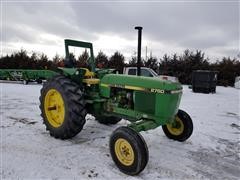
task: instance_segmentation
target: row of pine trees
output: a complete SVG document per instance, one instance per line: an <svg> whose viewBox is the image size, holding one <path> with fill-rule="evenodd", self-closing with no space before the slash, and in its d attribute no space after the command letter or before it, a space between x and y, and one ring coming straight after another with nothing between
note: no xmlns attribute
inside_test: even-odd
<svg viewBox="0 0 240 180"><path fill-rule="evenodd" d="M184 84L191 84L192 70L209 70L218 71L218 85L229 86L234 86L234 81L236 76L240 76L240 60L236 58L224 57L220 60L213 63L211 63L209 59L205 58L205 54L199 50L195 51L185 50L181 55L175 54L170 56L166 54L161 58L153 57L149 57L146 59L142 59L142 66L148 67L153 69L159 74L174 76L178 77L180 82ZM21 50L10 55L2 56L0 59L0 69L48 69L55 70L58 66L62 66L65 64L63 62L64 58L57 55L52 59L50 59L44 54L39 54L33 53L29 55L26 50ZM132 57L128 62L121 52L116 51L113 55L109 57L104 53L100 51L95 58L96 62L96 66L100 68L112 68L116 69L121 73L123 72L123 68L127 66L136 66L136 57ZM77 57L70 53L70 57L76 60L77 67L88 67L88 63L89 55L87 51L85 51Z"/></svg>

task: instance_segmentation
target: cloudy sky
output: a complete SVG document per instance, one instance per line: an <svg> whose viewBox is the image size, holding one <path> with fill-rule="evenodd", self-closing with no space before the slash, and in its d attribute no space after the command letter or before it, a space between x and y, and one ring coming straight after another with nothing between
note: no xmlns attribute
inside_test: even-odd
<svg viewBox="0 0 240 180"><path fill-rule="evenodd" d="M64 55L64 39L67 38L85 41L92 42L94 47L95 55L101 50L109 55L118 50L123 53L126 57L131 57L137 49L137 32L133 27L137 25L143 26L143 33L142 54L145 58L145 50L147 45L148 52L152 51L153 56L162 57L166 52L170 55L176 52L181 53L186 49L194 50L198 49L203 50L208 57L213 61L224 56L236 57L239 52L239 1L216 1L212 0L204 1L146 1L90 1L60 1L54 2L54 0L46 1L19 1L3 0L1 3L1 40L3 47L3 54L10 53L22 48L29 51L43 52L52 58L56 53L62 56ZM72 51L75 51L75 47Z"/></svg>

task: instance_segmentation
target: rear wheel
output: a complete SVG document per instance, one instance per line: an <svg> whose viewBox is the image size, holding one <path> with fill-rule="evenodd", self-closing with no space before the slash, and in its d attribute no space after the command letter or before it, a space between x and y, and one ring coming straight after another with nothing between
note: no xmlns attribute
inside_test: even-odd
<svg viewBox="0 0 240 180"><path fill-rule="evenodd" d="M175 121L171 124L163 125L162 128L164 132L167 137L174 140L181 141L181 142L186 140L192 135L193 129L193 125L191 117L184 111L183 110L179 110L175 118Z"/></svg>
<svg viewBox="0 0 240 180"><path fill-rule="evenodd" d="M149 155L147 146L142 136L137 132L130 128L126 127L119 127L113 132L111 137L110 140L110 152L113 160L119 169L124 173L130 175L136 175L140 173L145 167L148 161Z"/></svg>
<svg viewBox="0 0 240 180"><path fill-rule="evenodd" d="M81 131L85 122L85 118L86 114L85 105L83 97L83 94L80 89L79 85L73 82L69 79L64 76L59 75L54 77L44 84L41 90L40 103L41 115L43 119L43 123L46 125L46 129L50 132L50 135L56 138L65 139L73 137Z"/></svg>
<svg viewBox="0 0 240 180"><path fill-rule="evenodd" d="M100 116L96 117L96 119L99 123L104 124L116 124L120 121L121 121L122 118L111 116Z"/></svg>

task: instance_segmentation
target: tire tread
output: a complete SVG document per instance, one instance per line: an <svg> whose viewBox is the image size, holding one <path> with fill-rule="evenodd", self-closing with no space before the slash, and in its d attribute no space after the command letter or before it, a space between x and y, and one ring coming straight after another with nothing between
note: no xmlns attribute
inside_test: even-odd
<svg viewBox="0 0 240 180"><path fill-rule="evenodd" d="M83 97L83 94L81 90L79 85L78 85L70 79L62 75L57 75L45 83L44 84L42 89L41 90L40 102L41 116L43 118L43 122L46 126L46 131L50 131L50 135L56 138L65 139L71 138L78 134L82 129L86 121L85 118L86 115L85 104ZM67 104L68 110L68 112L65 112L65 119L63 125L58 128L55 128L51 126L45 116L44 109L44 99L46 92L51 88L56 88L57 90L61 88L62 93L63 92L62 96L65 96L64 103Z"/></svg>

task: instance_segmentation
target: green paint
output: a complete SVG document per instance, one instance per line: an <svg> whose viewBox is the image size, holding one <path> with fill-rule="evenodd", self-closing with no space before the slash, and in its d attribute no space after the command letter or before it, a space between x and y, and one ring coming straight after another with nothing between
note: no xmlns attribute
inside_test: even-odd
<svg viewBox="0 0 240 180"><path fill-rule="evenodd" d="M65 39L65 49L66 59L69 59L69 46L72 46L77 47L90 49L90 59L91 71L94 72L95 72L95 61L94 56L92 43L88 42L79 41L67 39Z"/></svg>
<svg viewBox="0 0 240 180"><path fill-rule="evenodd" d="M66 76L72 76L77 74L78 69L76 68L63 68L59 67L58 70L58 71Z"/></svg>
<svg viewBox="0 0 240 180"><path fill-rule="evenodd" d="M70 40L65 40L66 58L69 58L69 53L68 46L82 47L90 49L91 55L90 61L92 69L90 69L96 73L96 77L100 79L100 82L98 86L86 87L86 94L85 96L88 109L89 112L95 115L113 115L123 117L132 122L131 127L138 131L151 129L161 125L169 123L173 121L174 117L178 110L179 105L182 92L182 87L180 83L175 83L158 79L159 78L133 76L116 74L112 74L114 70L104 69L95 69L95 61L93 55L92 44L86 42ZM84 72L77 69L69 69L65 68L61 70L67 75L75 81L81 84ZM133 96L133 107L129 108L126 103L122 108L121 98L126 96L130 92ZM118 93L114 95L113 92L116 92L116 88Z"/></svg>
<svg viewBox="0 0 240 180"><path fill-rule="evenodd" d="M49 70L39 70L21 69L0 69L0 79L5 80L14 80L18 81L21 80L34 81L39 79L43 80L48 79L56 75L57 75L57 73L53 71Z"/></svg>
<svg viewBox="0 0 240 180"><path fill-rule="evenodd" d="M149 114L155 114L156 95L155 93L151 93L147 92L136 91L135 93L134 104L135 104L134 109L137 111L145 112Z"/></svg>
<svg viewBox="0 0 240 180"><path fill-rule="evenodd" d="M160 124L155 123L157 122L147 120L143 120L139 122L130 123L132 124L128 125L128 126L138 132L142 131L146 131L148 130L157 128L159 125Z"/></svg>
<svg viewBox="0 0 240 180"><path fill-rule="evenodd" d="M132 86L136 87L145 88L146 90L147 91L155 93L162 93L158 91L153 91L157 89L160 90L170 91L173 90L181 90L182 88L181 84L180 83L167 81L161 80L159 78L138 76L125 75L117 74L107 74L101 79L101 83L106 84L115 84L119 86Z"/></svg>
<svg viewBox="0 0 240 180"><path fill-rule="evenodd" d="M128 109L120 108L116 105L112 104L112 107L107 109L107 111L111 110L113 113L120 114L134 122L141 120L145 121L152 120L146 123L142 123L138 126L134 125L135 129L142 130L154 128L157 126L166 124L172 122L178 110L182 92L182 87L180 83L165 81L161 80L157 78L146 77L142 77L123 75L113 74L109 74L104 76L101 80L100 85L100 95L106 98L111 98L111 93L113 89L117 89L133 93L133 99L134 105L133 109Z"/></svg>
<svg viewBox="0 0 240 180"><path fill-rule="evenodd" d="M111 116L115 116L125 118L131 122L130 127L137 131L144 131L155 128L161 125L164 125L168 123L172 123L177 113L182 93L182 87L180 83L161 80L156 77L151 77L135 76L115 74L113 69L95 69L95 63L92 44L87 42L66 39L65 42L66 59L69 59L69 46L86 48L90 49L90 56L89 62L91 66L91 71L95 73L95 78L100 80L100 84L89 84L83 83L83 79L88 78L84 76L86 70L82 68L59 68L58 72L78 83L84 93L84 97L86 104L86 111L96 117Z"/></svg>

